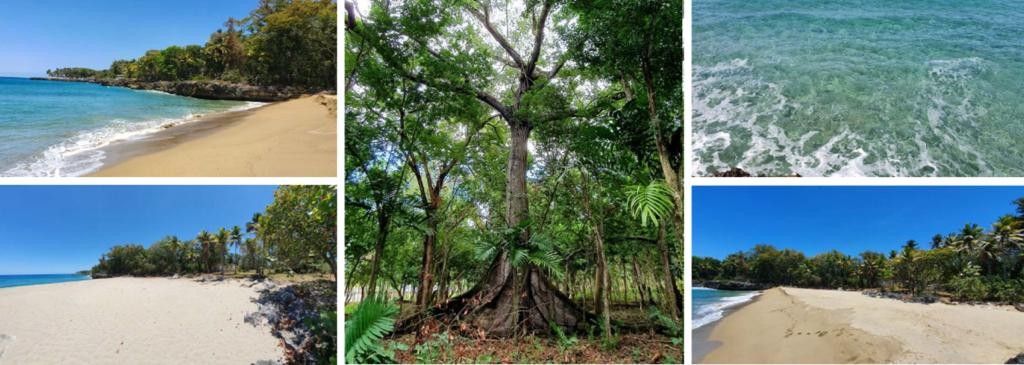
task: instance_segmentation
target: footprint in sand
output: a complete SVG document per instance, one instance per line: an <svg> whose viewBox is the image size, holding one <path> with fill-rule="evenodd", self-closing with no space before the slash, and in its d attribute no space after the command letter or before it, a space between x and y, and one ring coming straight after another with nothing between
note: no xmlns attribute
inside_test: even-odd
<svg viewBox="0 0 1024 365"><path fill-rule="evenodd" d="M0 334L0 360L2 360L5 352L9 344L10 344L14 342L14 337L9 335L4 334Z"/></svg>

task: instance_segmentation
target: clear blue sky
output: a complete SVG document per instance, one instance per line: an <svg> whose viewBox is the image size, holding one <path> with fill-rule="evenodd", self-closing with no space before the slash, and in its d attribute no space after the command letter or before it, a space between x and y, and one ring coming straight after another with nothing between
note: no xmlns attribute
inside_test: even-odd
<svg viewBox="0 0 1024 365"><path fill-rule="evenodd" d="M86 67L105 70L115 59L130 59L142 56L147 50L164 48L173 45L204 44L211 33L215 32L229 17L244 18L258 5L257 0L10 0L0 2L0 72L0 76L44 76L46 70L62 67Z"/></svg>
<svg viewBox="0 0 1024 365"><path fill-rule="evenodd" d="M1015 212L1013 200L1024 195L1024 187L795 187L699 187L694 187L693 202L693 255L721 258L740 250L747 250L760 243L768 243L780 248L793 248L811 256L834 248L851 256L868 249L885 253L902 246L908 239L914 239L924 248L930 247L931 237L937 233L945 234L959 230L966 223L976 223L988 230L999 216Z"/></svg>
<svg viewBox="0 0 1024 365"><path fill-rule="evenodd" d="M168 235L176 235L184 239L193 238L202 229L212 230L238 225L243 227L255 212L261 212L273 199L274 186L0 186L0 275L20 274L70 273L92 267L112 245L134 243L146 246Z"/></svg>

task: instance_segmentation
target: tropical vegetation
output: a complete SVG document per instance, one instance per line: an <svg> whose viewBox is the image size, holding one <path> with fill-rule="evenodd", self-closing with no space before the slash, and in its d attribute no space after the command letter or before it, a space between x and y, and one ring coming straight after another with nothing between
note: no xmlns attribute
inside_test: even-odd
<svg viewBox="0 0 1024 365"><path fill-rule="evenodd" d="M368 298L400 306L386 345L345 349L355 362L420 361L444 362L551 361L573 361L565 345L581 349L592 340L610 354L633 354L617 350L621 338L652 327L663 335L671 331L646 314L652 307L677 323L682 317L682 48L681 35L682 1L674 0L415 1L373 1L368 10L346 1L346 184L345 205L346 303L352 302L353 318L375 318L386 312ZM492 347L470 355L444 351L466 341L524 336L549 345L545 356L509 358ZM636 355L642 361L681 361L681 348L666 340L652 342ZM372 333L367 324L348 322L345 332ZM603 362L606 358L583 357L575 361ZM643 358L657 351L661 357Z"/></svg>
<svg viewBox="0 0 1024 365"><path fill-rule="evenodd" d="M47 76L64 78L131 79L147 81L219 80L257 85L314 87L329 90L336 89L337 55L337 4L332 0L260 0L256 8L244 19L229 18L224 24L224 28L214 31L204 45L171 46L161 50L151 50L135 59L114 61L106 71L78 67L47 70Z"/></svg>
<svg viewBox="0 0 1024 365"><path fill-rule="evenodd" d="M1016 213L1002 216L987 229L976 224L966 224L958 230L945 234L935 234L926 245L912 240L887 253L868 251L852 256L833 250L810 257L791 249L779 249L770 245L756 245L752 250L733 253L721 260L710 257L694 257L692 270L694 281L719 279L748 281L762 284L820 288L871 288L902 292L919 297L945 295L954 300L975 302L986 301L1015 304L1024 302L1024 197L1015 201Z"/></svg>
<svg viewBox="0 0 1024 365"><path fill-rule="evenodd" d="M261 279L279 272L287 277L299 274L326 276L330 282L304 282L296 284L295 295L313 291L327 291L306 296L303 301L315 315L303 319L312 340L303 342L306 347L287 352L291 361L299 363L334 362L337 349L337 305L336 301L337 253L337 189L332 186L309 185L281 186L274 192L274 199L263 212L254 213L250 220L229 228L223 227L212 231L203 229L191 240L169 235L146 247L138 244L114 245L89 272L95 279L117 276L163 276L224 275L245 276Z"/></svg>

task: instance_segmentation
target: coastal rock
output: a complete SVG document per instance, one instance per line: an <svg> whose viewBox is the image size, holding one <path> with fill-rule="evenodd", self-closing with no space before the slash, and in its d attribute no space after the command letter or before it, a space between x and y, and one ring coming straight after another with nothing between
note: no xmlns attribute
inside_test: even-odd
<svg viewBox="0 0 1024 365"><path fill-rule="evenodd" d="M140 90L150 90L163 92L176 95L212 100L228 100L266 102L273 102L293 99L305 95L311 95L321 93L332 94L336 91L317 88L290 86L260 86L213 80L165 81L146 82L130 79L97 79L89 78L79 79L57 78L37 78L31 80L40 80L70 82L81 82L94 83L105 86L122 87Z"/></svg>
<svg viewBox="0 0 1024 365"><path fill-rule="evenodd" d="M712 173L712 177L767 177L767 175L758 175L756 176L738 167L734 167L727 170L720 171ZM802 176L796 173L791 174L783 177L800 177Z"/></svg>
<svg viewBox="0 0 1024 365"><path fill-rule="evenodd" d="M1006 361L1005 364L1024 364L1024 353L1021 353L1016 356Z"/></svg>
<svg viewBox="0 0 1024 365"><path fill-rule="evenodd" d="M1015 303L1013 307L1019 311L1024 312L1024 303Z"/></svg>
<svg viewBox="0 0 1024 365"><path fill-rule="evenodd" d="M731 280L702 280L700 281L695 281L693 285L697 286L720 290L747 291L754 291L767 289L772 286L765 284Z"/></svg>

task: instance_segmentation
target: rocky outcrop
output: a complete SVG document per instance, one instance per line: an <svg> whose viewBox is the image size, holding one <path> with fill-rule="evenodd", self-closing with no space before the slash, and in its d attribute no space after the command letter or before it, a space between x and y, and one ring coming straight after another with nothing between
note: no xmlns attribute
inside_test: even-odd
<svg viewBox="0 0 1024 365"><path fill-rule="evenodd" d="M715 172L710 176L714 177L770 177L767 175L754 175L738 167L734 167L729 169ZM794 173L789 175L783 176L784 177L802 177L798 174Z"/></svg>
<svg viewBox="0 0 1024 365"><path fill-rule="evenodd" d="M1006 361L1006 364L1024 364L1024 353L1021 353L1016 356Z"/></svg>
<svg viewBox="0 0 1024 365"><path fill-rule="evenodd" d="M258 86L220 81L169 81L141 82L133 80L121 79L117 80L100 80L95 83L107 86L115 86L143 90L154 90L177 95L213 100L231 100L269 102L288 100L304 95L316 94L325 91L321 89L289 86Z"/></svg>
<svg viewBox="0 0 1024 365"><path fill-rule="evenodd" d="M165 92L171 94L211 100L225 100L271 102L289 100L305 95L310 95L325 92L331 93L335 90L325 90L316 88L289 86L259 86L221 81L161 81L147 82L129 79L101 79L31 78L35 80L41 80L71 82L84 82L100 84L104 86L123 87L139 90L151 90Z"/></svg>
<svg viewBox="0 0 1024 365"><path fill-rule="evenodd" d="M753 291L764 290L770 288L770 285L743 281L729 280L694 280L694 286L702 287L720 290L745 291Z"/></svg>

